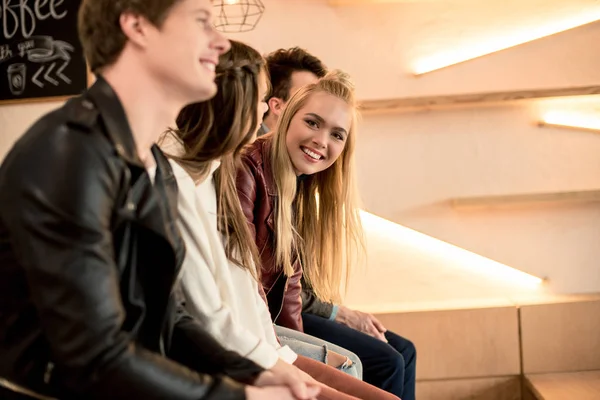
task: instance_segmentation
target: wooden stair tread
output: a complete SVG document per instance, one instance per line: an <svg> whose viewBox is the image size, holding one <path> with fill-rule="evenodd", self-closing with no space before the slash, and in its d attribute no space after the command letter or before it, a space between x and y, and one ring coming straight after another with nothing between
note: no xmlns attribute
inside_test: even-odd
<svg viewBox="0 0 600 400"><path fill-rule="evenodd" d="M530 387L538 400L565 400L569 399L578 400L596 400L600 399L600 371L587 371L585 372L561 373L541 374L527 375L526 378Z"/></svg>
<svg viewBox="0 0 600 400"><path fill-rule="evenodd" d="M583 190L581 191L559 192L533 193L501 195L479 196L456 198L450 199L451 205L456 208L482 208L516 206L521 206L531 204L579 202L596 202L600 201L600 190Z"/></svg>
<svg viewBox="0 0 600 400"><path fill-rule="evenodd" d="M600 94L600 86L594 85L592 86L548 88L544 89L518 90L499 92L489 92L456 94L380 99L364 100L360 102L361 109L363 113L385 113L407 111L411 111L417 109L435 109L447 107L466 106L470 107L479 105L515 101L548 98L579 96L587 96Z"/></svg>

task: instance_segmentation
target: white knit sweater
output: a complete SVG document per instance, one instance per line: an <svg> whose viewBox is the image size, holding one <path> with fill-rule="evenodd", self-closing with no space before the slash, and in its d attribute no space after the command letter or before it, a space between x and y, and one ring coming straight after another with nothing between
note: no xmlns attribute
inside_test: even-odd
<svg viewBox="0 0 600 400"><path fill-rule="evenodd" d="M213 177L214 170L219 167L217 162L205 181L197 185L181 166L171 160L179 189L178 209L180 214L179 227L186 246L186 253L181 276L188 311L202 322L206 329L226 348L237 352L266 369L272 368L280 357L291 364L298 356L287 346L281 347L276 338L267 306L259 295L258 284L249 272L230 262L225 253L221 235L217 228L217 214L216 193Z"/></svg>

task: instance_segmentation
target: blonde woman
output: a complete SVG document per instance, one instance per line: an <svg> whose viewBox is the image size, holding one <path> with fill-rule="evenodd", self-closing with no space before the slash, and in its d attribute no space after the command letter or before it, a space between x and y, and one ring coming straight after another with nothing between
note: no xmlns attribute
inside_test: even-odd
<svg viewBox="0 0 600 400"><path fill-rule="evenodd" d="M342 346L357 354L363 363L363 380L405 399L414 400L414 388L416 353L411 342L387 330L373 317L373 324L377 326L379 337L373 337L327 318L302 313L302 290L305 283L322 303L339 304L341 285L346 282L352 263L359 259L363 249L363 237L360 219L353 158L356 145L357 106L353 86L347 74L334 70L320 79L299 89L287 102L280 114L274 130L259 139L245 150L237 177L238 194L261 256L261 279L274 323L303 332L305 323L310 326L310 334Z"/></svg>

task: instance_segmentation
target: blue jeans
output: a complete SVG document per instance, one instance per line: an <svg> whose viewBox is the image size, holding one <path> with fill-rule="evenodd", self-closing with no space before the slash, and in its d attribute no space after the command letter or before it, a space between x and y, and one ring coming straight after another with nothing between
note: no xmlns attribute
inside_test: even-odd
<svg viewBox="0 0 600 400"><path fill-rule="evenodd" d="M302 314L304 329L305 333L323 339L354 352L362 360L364 381L391 393L399 397L403 400L415 400L416 356L416 350L414 344L408 340L388 330L385 334L388 344L375 338L336 322L310 314Z"/></svg>
<svg viewBox="0 0 600 400"><path fill-rule="evenodd" d="M329 350L342 355L346 357L352 361L352 366L343 365L338 369L358 379L362 379L362 365L359 357L355 354L341 347L304 333L287 328L275 325L275 331L282 345L287 345L297 354L325 363L327 362L327 353Z"/></svg>

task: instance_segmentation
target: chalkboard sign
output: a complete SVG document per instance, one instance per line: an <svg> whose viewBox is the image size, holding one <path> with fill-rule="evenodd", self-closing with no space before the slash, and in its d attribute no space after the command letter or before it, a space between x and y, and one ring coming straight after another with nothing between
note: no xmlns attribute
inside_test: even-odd
<svg viewBox="0 0 600 400"><path fill-rule="evenodd" d="M0 39L0 101L35 100L35 99L76 95L87 88L87 70L82 48L77 35L77 16L80 0L0 0L0 20L2 32Z"/></svg>

